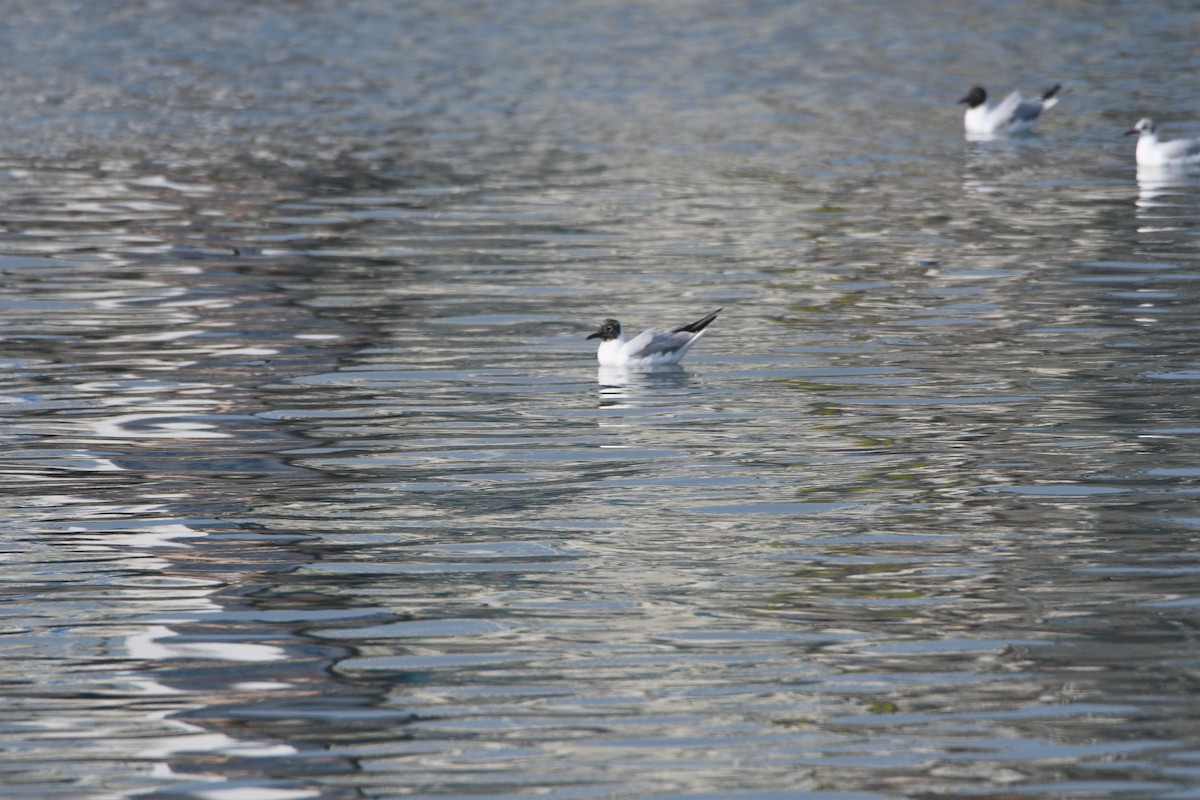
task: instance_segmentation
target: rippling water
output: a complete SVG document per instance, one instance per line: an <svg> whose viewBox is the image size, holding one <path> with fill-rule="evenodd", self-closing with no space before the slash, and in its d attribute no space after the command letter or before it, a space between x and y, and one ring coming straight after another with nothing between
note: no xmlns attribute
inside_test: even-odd
<svg viewBox="0 0 1200 800"><path fill-rule="evenodd" d="M1173 136L1196 135L1200 98L1190 95L1200 17L1190 4L688 3L518 3L418 3L10 4L0 134L0 487L3 491L0 782L14 797L274 800L409 796L451 798L1199 797L1200 336L1200 176L1136 173L1125 127L1149 113ZM640 377L598 372L587 334L607 315L637 328L685 321L725 307L682 370ZM1058 80L1066 89L1036 136L1013 142L964 142L957 99L971 83L1036 90Z"/></svg>

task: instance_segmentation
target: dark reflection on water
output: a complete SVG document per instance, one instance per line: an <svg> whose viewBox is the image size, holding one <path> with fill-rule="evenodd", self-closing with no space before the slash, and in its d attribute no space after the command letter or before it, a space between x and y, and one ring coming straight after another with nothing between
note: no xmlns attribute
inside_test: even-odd
<svg viewBox="0 0 1200 800"><path fill-rule="evenodd" d="M15 795L43 797L345 798L356 797L1192 797L1197 795L1197 462L1197 175L1136 173L1122 130L1141 113L1200 119L1169 73L1192 62L1194 10L974 6L754 3L750 7L531 3L485 8L392 4L96 8L66 3L12 5L0 182L0 459L4 693L0 781ZM680 370L647 376L597 371L588 332L606 315L644 326L727 308ZM954 101L972 81L1068 84L1038 135L1014 142L965 143Z"/></svg>

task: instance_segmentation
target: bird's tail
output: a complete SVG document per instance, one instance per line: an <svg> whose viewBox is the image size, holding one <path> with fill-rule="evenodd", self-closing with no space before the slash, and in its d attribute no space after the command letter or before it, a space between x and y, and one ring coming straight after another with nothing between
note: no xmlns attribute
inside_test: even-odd
<svg viewBox="0 0 1200 800"><path fill-rule="evenodd" d="M1059 98L1055 96L1061 87L1061 84L1055 84L1054 86L1042 93L1041 100L1041 110L1044 111L1053 107L1058 103Z"/></svg>
<svg viewBox="0 0 1200 800"><path fill-rule="evenodd" d="M699 320L686 325L680 326L676 331L685 332L698 333L705 329L711 322L713 322L722 309L720 308Z"/></svg>

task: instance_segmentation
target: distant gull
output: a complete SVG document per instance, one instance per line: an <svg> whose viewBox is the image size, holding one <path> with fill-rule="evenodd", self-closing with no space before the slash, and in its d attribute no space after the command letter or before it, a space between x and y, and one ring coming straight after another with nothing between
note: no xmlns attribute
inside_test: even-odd
<svg viewBox="0 0 1200 800"><path fill-rule="evenodd" d="M1139 167L1153 167L1178 166L1192 164L1200 164L1200 139L1179 139L1167 141L1159 141L1155 122L1149 118L1141 118L1125 135L1139 135L1136 150L1136 162Z"/></svg>
<svg viewBox="0 0 1200 800"><path fill-rule="evenodd" d="M585 338L590 339L597 338L601 340L597 353L599 364L603 367L620 367L636 370L651 370L676 365L703 334L706 328L722 309L718 310L692 323L674 326L660 333L651 328L631 339L627 339L620 322L612 318L604 320L599 329Z"/></svg>
<svg viewBox="0 0 1200 800"><path fill-rule="evenodd" d="M1025 132L1031 129L1042 113L1056 104L1058 100L1055 96L1062 84L1056 84L1038 97L1025 99L1015 90L994 107L987 104L987 94L985 88L978 86L972 88L968 94L957 102L968 105L964 118L966 133L975 136L1011 135Z"/></svg>

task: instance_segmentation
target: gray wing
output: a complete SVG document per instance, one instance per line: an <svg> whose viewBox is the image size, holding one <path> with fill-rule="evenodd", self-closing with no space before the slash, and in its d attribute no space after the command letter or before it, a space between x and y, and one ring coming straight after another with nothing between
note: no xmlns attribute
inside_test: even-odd
<svg viewBox="0 0 1200 800"><path fill-rule="evenodd" d="M1021 102L1013 112L1012 117L1013 121L1033 121L1037 119L1045 108L1043 102L1039 97Z"/></svg>
<svg viewBox="0 0 1200 800"><path fill-rule="evenodd" d="M1018 91L1013 91L993 109L989 113L989 117L997 123L1002 124L1007 124L1011 121L1018 119L1017 114L1023 104L1021 96ZM1037 112L1040 113L1040 106Z"/></svg>
<svg viewBox="0 0 1200 800"><path fill-rule="evenodd" d="M667 354L677 351L685 346L696 336L692 332L677 332L677 326L659 334L653 329L649 329L630 341L625 347L626 354L632 358L642 358L659 354Z"/></svg>
<svg viewBox="0 0 1200 800"><path fill-rule="evenodd" d="M1200 139L1180 139L1162 143L1159 146L1160 151L1165 158L1170 159L1183 159L1200 158Z"/></svg>

